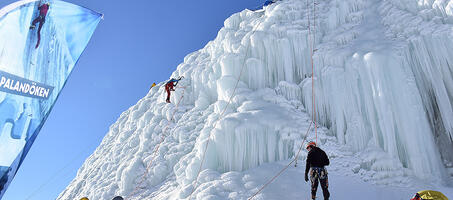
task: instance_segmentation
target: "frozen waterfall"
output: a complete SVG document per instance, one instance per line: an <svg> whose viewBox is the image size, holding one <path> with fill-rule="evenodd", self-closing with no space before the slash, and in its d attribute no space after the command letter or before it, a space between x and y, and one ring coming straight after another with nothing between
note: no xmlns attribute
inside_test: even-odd
<svg viewBox="0 0 453 200"><path fill-rule="evenodd" d="M134 106L124 112L110 130L97 150L85 163L74 180L58 199L69 199L76 194L104 199L115 194L129 195L137 186L143 191L132 198L184 199L189 197L204 155L205 159L197 193L204 191L210 194L218 190L233 191L236 185L211 186L204 184L214 180L228 180L230 173L253 169L266 163L272 163L294 157L313 114L312 103L312 75L314 81L317 121L321 123L319 141L322 147L338 144L327 153L335 159L359 157L357 164L344 164L344 169L364 176L366 180L390 179L394 176L447 181L451 181L453 172L453 32L453 1L429 1L389 0L317 0L316 11L303 0L285 0L271 5L258 12L247 10L235 14L226 20L217 37L202 49L186 56L172 76L186 76L179 84L185 87L177 89L171 100L174 104L166 104L163 97L164 83L159 84ZM314 40L314 75L311 67L310 54L310 42ZM163 133L165 138L155 159L152 153ZM224 117L215 125L233 92L233 97ZM234 198L237 194L227 193L223 198ZM203 151L209 139L210 143L205 156ZM239 78L238 88L234 91L235 83ZM145 173L144 183L138 185ZM312 131L308 139L315 139ZM196 195L191 198L208 198ZM181 105L175 106L182 97ZM176 116L171 117L176 108Z"/></svg>

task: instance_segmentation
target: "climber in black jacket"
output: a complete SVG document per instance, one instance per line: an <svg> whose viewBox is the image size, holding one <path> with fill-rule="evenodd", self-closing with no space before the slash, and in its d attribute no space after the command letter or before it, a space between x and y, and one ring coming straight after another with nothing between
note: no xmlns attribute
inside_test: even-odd
<svg viewBox="0 0 453 200"><path fill-rule="evenodd" d="M328 189L328 178L327 171L324 167L330 164L329 160L325 152L321 149L317 147L315 142L309 142L307 146L308 154L306 162L305 179L306 183L308 180L308 173L310 172L311 187L312 199L316 198L317 187L320 181L323 192L324 200L328 200L330 196Z"/></svg>

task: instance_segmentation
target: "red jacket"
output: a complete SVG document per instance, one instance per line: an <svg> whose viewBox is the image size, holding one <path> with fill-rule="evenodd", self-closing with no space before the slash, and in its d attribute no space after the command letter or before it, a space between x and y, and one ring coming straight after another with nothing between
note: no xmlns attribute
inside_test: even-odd
<svg viewBox="0 0 453 200"><path fill-rule="evenodd" d="M49 9L49 5L48 4L44 4L39 7L38 8L40 11L40 15L45 17L46 16Z"/></svg>
<svg viewBox="0 0 453 200"><path fill-rule="evenodd" d="M174 91L174 83L172 82L170 82L165 85L165 89L168 91Z"/></svg>

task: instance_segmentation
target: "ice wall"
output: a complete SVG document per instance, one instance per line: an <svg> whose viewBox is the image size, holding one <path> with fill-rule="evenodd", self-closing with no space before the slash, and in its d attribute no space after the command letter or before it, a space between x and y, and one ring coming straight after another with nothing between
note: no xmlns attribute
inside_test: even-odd
<svg viewBox="0 0 453 200"><path fill-rule="evenodd" d="M172 104L165 104L162 96L164 90L163 82L149 91L148 95L124 113L112 127L100 146L79 171L78 176L58 198L64 200L88 195L101 200L116 194L139 199L153 196L152 192L177 191L166 198L181 199L189 198L201 161L205 158L202 173L246 170L265 163L292 158L311 119L301 117L300 112L307 112L312 115L312 76L314 81L317 120L343 145L366 159L357 168L383 173L379 177L387 177L392 174L438 180L450 179L445 168L452 168L452 91L451 44L450 3L439 1L318 0L315 14L311 2L308 8L305 0L286 0L273 4L262 11L255 12L247 10L235 14L226 20L217 37L202 49L187 56L174 73L172 77L185 76L172 98ZM311 68L310 45L314 47L314 75ZM152 153L164 136L156 157ZM205 157L204 150L209 138L210 142ZM219 121L221 113L228 104L225 114ZM388 172L397 169L405 173ZM232 95L231 105L227 103ZM430 11L431 17L424 16Z"/></svg>
<svg viewBox="0 0 453 200"><path fill-rule="evenodd" d="M398 13L402 12L399 8L387 2L381 5L381 12L385 16L383 22L388 25L390 35L406 39L408 43L401 52L404 64L410 66L420 92L425 112L428 118L431 129L445 164L449 167L453 167L453 147L452 143L453 133L453 71L452 60L453 52L451 48L453 36L451 30L452 25L451 16L451 11L453 3L444 1L436 1L421 7L418 12L423 14L396 15L391 13ZM401 21L400 27L388 23L395 20ZM438 5L447 5L444 10ZM442 18L434 14L442 16L449 15L447 17ZM399 32L397 31L403 29L408 31ZM443 15L441 11L447 11ZM431 12L430 17L426 15Z"/></svg>
<svg viewBox="0 0 453 200"><path fill-rule="evenodd" d="M451 87L452 71L449 63L451 26L448 22L448 16L440 21L441 14L434 16L440 2L432 2L431 8L427 3L417 5L415 10L402 10L398 7L405 2L377 1L319 1L315 26L311 20L311 31L315 33L316 51L314 56L317 117L322 123L331 128L340 141L351 146L357 151L363 150L369 145L377 145L402 162L403 166L413 169L418 176L442 176L445 166L452 167L451 119L452 115ZM282 80L297 84L301 83L303 94L301 100L311 113L312 96L311 91L311 73L308 49L310 40L307 36L307 12L314 19L312 10L307 10L303 2L294 1L289 8L283 3L267 11L261 22L251 21L252 25L257 24L257 28L250 37L250 42L242 40L243 46L236 49L242 50L250 47L247 59L224 55L220 63L220 70L223 76L239 76L241 66L240 61L244 60L247 68L241 79L249 88L274 87ZM234 21L240 16L233 16L225 22L225 28L220 31L218 37L224 37L228 41L238 41L227 34L223 36L226 30L240 27L241 22ZM218 88L219 100L229 96L223 94L223 88ZM210 44L208 48L231 50L222 46L214 47ZM428 41L428 36L444 34ZM433 17L425 17L426 12L433 12ZM199 73L193 73L192 78L198 77Z"/></svg>
<svg viewBox="0 0 453 200"><path fill-rule="evenodd" d="M400 161L404 167L412 168L419 177L444 176L444 166L451 167L451 154L453 146L451 142L451 104L450 97L444 88L451 87L451 70L444 64L444 81L416 73L417 69L431 70L433 65L413 65L414 59L432 59L426 55L436 54L440 63L448 63L448 43L444 49L436 50L444 53L421 52L417 58L408 57L414 38L423 38L415 34L406 38L396 35L414 28L428 26L423 23L406 25L394 20L395 15L406 17L412 12L401 10L385 13L389 5L397 9L391 2L365 1L319 1L315 24L311 21L312 38L316 38L314 61L315 71L316 115L321 122L332 130L341 142L351 146L358 152L370 145L378 146ZM266 87L275 88L281 80L300 85L304 96L300 99L311 113L312 96L311 91L311 67L309 57L308 19L307 13L314 19L312 9L307 10L304 3L295 1L291 3L282 3L265 12L265 19L249 20L246 13L237 14L225 21L225 26L219 33L218 37L223 38L223 42L210 44L204 49L223 49L224 53L219 62L211 64L214 72L221 72L221 75L212 76L204 74L211 71L192 73L192 81L199 77L208 77L212 80L198 82L218 90L208 92L218 94L217 99L226 100L229 96L235 80L229 76L239 77L244 62L247 67L240 80L251 89ZM226 34L227 30L241 28L241 22L236 21L239 17L258 27L252 31L249 27L250 40L241 40L242 46L224 47L226 41L238 41L241 31L234 34ZM238 57L231 53L245 51L250 51L243 53L247 58ZM429 94L439 90L434 101L428 98ZM433 81L443 86L427 86ZM217 81L217 87L210 86L213 81ZM209 54L215 59L218 52ZM422 17L415 15L415 20ZM429 29L436 30L437 26ZM434 69L441 66L437 64Z"/></svg>
<svg viewBox="0 0 453 200"><path fill-rule="evenodd" d="M315 65L319 69L315 72L316 82L317 115L322 122L333 130L340 141L353 146L357 151L362 150L370 144L379 146L402 162L403 166L414 169L416 174L421 177L428 177L434 174L442 176L444 166L452 167L452 157L453 147L451 137L451 121L452 113L451 88L452 70L448 63L451 58L449 47L451 40L451 26L446 17L441 21L439 16L425 17L428 12L434 13L435 7L431 8L421 4L414 9L404 10L399 6L415 4L396 1L373 2L373 1L340 2L332 1L337 6L330 6L325 26L335 28L334 34L323 32L322 40L315 55ZM311 103L311 81L307 80L302 84L305 102ZM337 26L342 22L350 29L339 32ZM335 45L339 49L332 49Z"/></svg>

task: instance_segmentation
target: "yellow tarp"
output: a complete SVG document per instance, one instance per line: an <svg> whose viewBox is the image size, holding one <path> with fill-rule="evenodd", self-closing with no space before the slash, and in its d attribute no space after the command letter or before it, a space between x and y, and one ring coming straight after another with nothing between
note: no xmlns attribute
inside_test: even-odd
<svg viewBox="0 0 453 200"><path fill-rule="evenodd" d="M436 191L428 190L422 190L424 191L419 191L420 197L424 200L448 200L448 198L440 192Z"/></svg>

